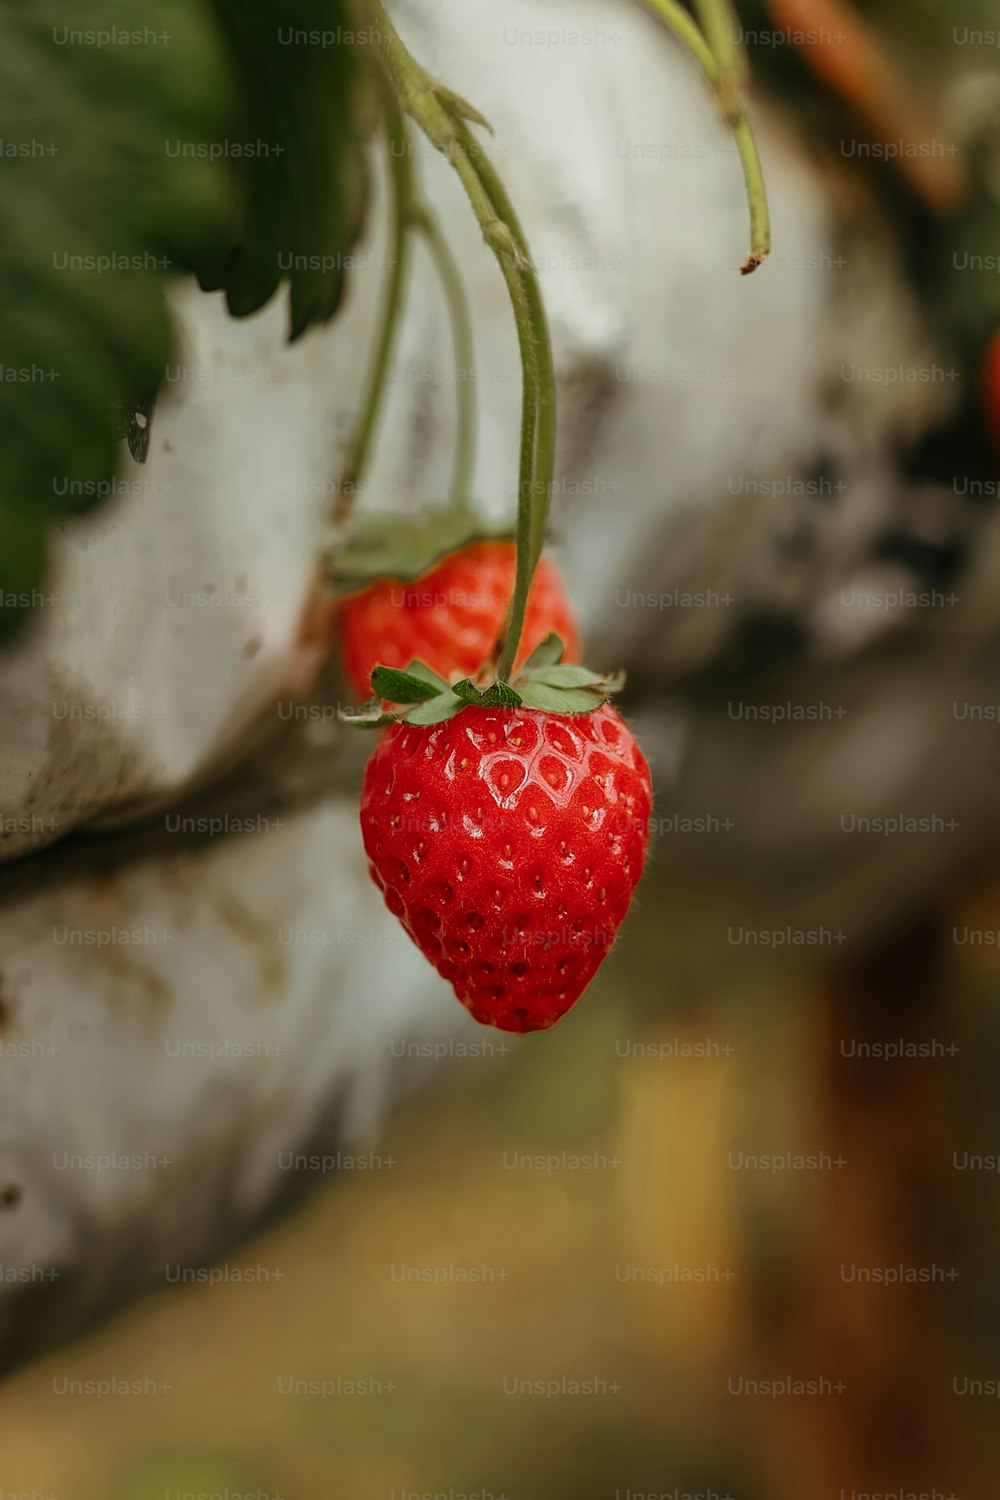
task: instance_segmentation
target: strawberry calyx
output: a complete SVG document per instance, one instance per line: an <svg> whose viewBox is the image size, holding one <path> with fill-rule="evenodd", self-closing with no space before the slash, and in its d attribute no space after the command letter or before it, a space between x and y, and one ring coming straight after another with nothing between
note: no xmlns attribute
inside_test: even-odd
<svg viewBox="0 0 1000 1500"><path fill-rule="evenodd" d="M409 724L427 727L446 721L470 706L514 709L520 707L567 716L593 713L624 685L624 673L600 674L584 666L564 663L565 646L559 636L552 633L538 646L512 681L488 680L489 669L480 674L482 686L470 677L450 683L417 659L405 671L380 665L373 670L371 679L376 696L360 707L340 710L340 720L359 728L378 728L405 719ZM386 710L385 703L401 705L398 710Z"/></svg>

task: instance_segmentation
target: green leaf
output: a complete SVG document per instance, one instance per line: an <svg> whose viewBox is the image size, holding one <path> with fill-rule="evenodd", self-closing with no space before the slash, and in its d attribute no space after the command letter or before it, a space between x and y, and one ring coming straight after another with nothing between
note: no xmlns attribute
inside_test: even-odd
<svg viewBox="0 0 1000 1500"><path fill-rule="evenodd" d="M529 673L542 667L553 665L560 662L565 653L565 645L561 638L555 633L551 633L534 650L525 663L522 673Z"/></svg>
<svg viewBox="0 0 1000 1500"><path fill-rule="evenodd" d="M456 715L467 705L453 693L448 691L418 705L406 714L406 723L421 726L430 726L444 721Z"/></svg>
<svg viewBox="0 0 1000 1500"><path fill-rule="evenodd" d="M378 698L401 704L417 703L435 698L441 694L441 686L437 683L427 681L425 677L378 664L371 673L372 686Z"/></svg>
<svg viewBox="0 0 1000 1500"><path fill-rule="evenodd" d="M224 290L230 311L236 316L250 315L266 303L286 275L291 287L291 339L335 314L344 293L350 250L361 230L367 195L367 176L361 136L371 69L364 67L370 30L361 26L353 0L209 0L234 65L242 107L232 135L244 151L233 159L238 182L229 241L199 268L204 288Z"/></svg>
<svg viewBox="0 0 1000 1500"><path fill-rule="evenodd" d="M583 688L564 688L552 687L540 682L529 680L520 685L522 702L525 707L546 712L567 715L592 713L606 701L606 695Z"/></svg>
<svg viewBox="0 0 1000 1500"><path fill-rule="evenodd" d="M222 165L193 153L200 144L226 136L231 101L223 51L199 0L89 0L83 15L77 0L0 7L0 220L0 307L3 311L3 380L0 384L0 587L5 627L18 622L26 588L30 601L39 588L47 530L61 518L84 510L109 491L121 454L122 415L143 408L162 380L171 345L164 293L169 278L198 264L225 231L226 174ZM138 422L132 443L142 452Z"/></svg>
<svg viewBox="0 0 1000 1500"><path fill-rule="evenodd" d="M135 462L144 462L151 439L153 405L172 346L164 293L171 278L194 271L205 288L224 289L231 312L252 313L288 278L293 336L336 311L365 205L364 137L371 109L370 29L352 0L90 0L24 0L0 9L0 301L3 312L3 379L0 383L0 538L0 597L6 626L19 620L42 575L46 531L59 519L86 509L110 490L126 439Z"/></svg>
<svg viewBox="0 0 1000 1500"><path fill-rule="evenodd" d="M29 617L33 609L47 602L54 602L54 597L42 595L39 587L44 567L44 529L32 515L0 508L0 577L2 588L0 616L4 633L12 631Z"/></svg>

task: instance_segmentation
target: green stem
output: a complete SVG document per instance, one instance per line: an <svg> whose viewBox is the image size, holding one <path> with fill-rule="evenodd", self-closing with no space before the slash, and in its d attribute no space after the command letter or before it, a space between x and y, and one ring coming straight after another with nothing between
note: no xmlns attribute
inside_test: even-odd
<svg viewBox="0 0 1000 1500"><path fill-rule="evenodd" d="M718 67L713 51L689 12L676 0L644 0L645 4L672 30L681 42L694 57L714 88L718 86Z"/></svg>
<svg viewBox="0 0 1000 1500"><path fill-rule="evenodd" d="M409 234L413 187L411 145L405 120L391 87L384 90L386 128L392 184L392 258L383 307L383 314L364 403L347 465L347 475L350 482L350 498L338 511L338 520L346 519L361 480L365 474L383 405L397 329L403 310L403 296L409 260Z"/></svg>
<svg viewBox="0 0 1000 1500"><path fill-rule="evenodd" d="M762 166L749 120L744 110L734 125L734 135L739 153L746 183L750 214L751 240L750 254L741 266L741 273L745 275L753 272L766 258L771 248L770 218Z"/></svg>
<svg viewBox="0 0 1000 1500"><path fill-rule="evenodd" d="M531 581L543 537L554 462L555 401L551 351L541 294L520 225L500 180L464 121L478 118L469 105L431 79L404 46L379 1L375 0L375 21L383 55L404 106L421 127L432 145L447 157L461 181L488 245L494 252L506 284L517 331L522 369L522 402L517 539L517 563L515 585L496 666L496 678L507 680L516 658Z"/></svg>
<svg viewBox="0 0 1000 1500"><path fill-rule="evenodd" d="M485 157L481 157L481 177L496 212L512 230L522 256L532 271L523 284L528 303L528 316L535 331L534 358L537 362L538 407L537 412L535 485L539 486L535 504L530 507L530 570L527 588L543 548L555 453L555 432L556 416L554 363L547 321L538 280L532 268L526 238L515 209L495 168ZM472 144L476 146L465 127L461 127Z"/></svg>
<svg viewBox="0 0 1000 1500"><path fill-rule="evenodd" d="M746 111L742 90L747 71L745 53L740 43L740 22L732 0L695 0L695 6L708 44L718 67L717 93L725 116L733 130L745 178L750 211L751 231L751 252L741 268L743 274L749 274L758 267L770 251L770 223L763 173L751 126Z"/></svg>
<svg viewBox="0 0 1000 1500"><path fill-rule="evenodd" d="M744 54L739 43L739 21L730 0L694 0L694 4L706 42L718 67L720 74L727 75L733 80L742 82L745 71Z"/></svg>
<svg viewBox="0 0 1000 1500"><path fill-rule="evenodd" d="M697 26L688 12L675 0L643 0L644 4L667 25L695 58L715 93L724 117L733 130L746 185L750 219L750 253L741 266L741 274L749 274L757 268L767 256L771 247L770 219L762 167L746 109L741 87L745 69L744 55L737 42L738 18L730 0L695 0L703 31Z"/></svg>
<svg viewBox="0 0 1000 1500"><path fill-rule="evenodd" d="M543 548L555 454L555 379L551 343L539 283L530 260L525 233L500 177L464 124L458 124L461 146L478 160L480 178L498 219L508 227L517 249L508 255L521 271L515 292L512 288L512 303L520 341L524 383L515 583L508 615L496 652L496 678L508 681L516 659L531 582Z"/></svg>
<svg viewBox="0 0 1000 1500"><path fill-rule="evenodd" d="M475 459L476 427L476 397L473 377L474 355L472 328L462 277L457 263L435 217L424 204L414 206L412 217L414 226L423 234L436 266L448 306L453 336L457 403L457 432L456 453L448 509L455 515L471 513L470 497Z"/></svg>

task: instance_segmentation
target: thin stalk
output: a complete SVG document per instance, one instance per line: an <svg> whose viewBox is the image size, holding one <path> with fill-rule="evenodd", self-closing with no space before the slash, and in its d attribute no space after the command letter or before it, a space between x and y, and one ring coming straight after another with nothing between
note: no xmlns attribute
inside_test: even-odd
<svg viewBox="0 0 1000 1500"><path fill-rule="evenodd" d="M403 310L404 292L409 260L409 235L411 206L413 198L413 172L411 148L406 122L392 89L384 89L386 129L392 189L392 254L381 323L361 414L347 465L347 475L350 481L350 497L338 512L338 520L345 520L358 487L366 471L383 406L397 330Z"/></svg>
<svg viewBox="0 0 1000 1500"><path fill-rule="evenodd" d="M730 0L694 0L703 31L677 0L641 0L647 7L670 28L697 61L716 95L723 116L733 131L746 185L750 220L750 253L741 266L741 274L750 274L763 262L771 248L770 219L762 167L743 98L742 84L745 73L745 56L738 42L738 18Z"/></svg>
<svg viewBox="0 0 1000 1500"><path fill-rule="evenodd" d="M474 351L472 328L463 282L458 265L434 215L424 204L414 205L412 216L414 227L422 233L435 263L448 306L453 337L457 403L457 435L455 460L448 509L454 514L471 513L470 497L475 458L476 434L476 401L473 377Z"/></svg>
<svg viewBox="0 0 1000 1500"><path fill-rule="evenodd" d="M719 70L717 92L724 113L733 130L746 182L751 224L751 253L741 268L743 275L754 271L770 251L770 223L763 174L751 126L747 115L742 91L747 73L745 52L741 45L741 33L739 19L732 0L695 0L695 6L708 44Z"/></svg>
<svg viewBox="0 0 1000 1500"><path fill-rule="evenodd" d="M432 145L447 157L462 183L485 238L496 257L507 287L517 332L522 369L522 403L518 503L516 579L496 668L497 679L506 680L511 672L519 644L527 599L544 529L554 461L554 387L547 325L536 275L528 255L524 234L500 181L464 121L477 118L474 111L456 96L433 81L409 53L386 15L383 6L376 0L375 19L383 55L405 108L420 125Z"/></svg>
<svg viewBox="0 0 1000 1500"><path fill-rule="evenodd" d="M746 72L745 54L740 44L741 35L738 17L730 0L694 0L694 6L706 41L721 74L726 75L735 83L743 84Z"/></svg>
<svg viewBox="0 0 1000 1500"><path fill-rule="evenodd" d="M770 219L762 167L751 125L744 110L733 126L734 136L739 153L746 184L750 215L751 241L751 252L741 266L741 275L751 274L766 258L771 248Z"/></svg>
<svg viewBox="0 0 1000 1500"><path fill-rule="evenodd" d="M715 89L718 84L718 66L713 52L694 19L678 0L643 0L647 7L661 19L694 57Z"/></svg>
<svg viewBox="0 0 1000 1500"><path fill-rule="evenodd" d="M543 548L555 455L555 431L556 417L554 364L550 336L539 284L533 269L525 284L530 317L536 331L534 355L537 361L538 404L536 434L536 483L540 488L531 511L530 548L530 570L528 585ZM515 209L498 174L490 161L480 152L481 177L496 212L511 228L523 258L531 265L526 238ZM463 125L464 136L478 151L478 144Z"/></svg>

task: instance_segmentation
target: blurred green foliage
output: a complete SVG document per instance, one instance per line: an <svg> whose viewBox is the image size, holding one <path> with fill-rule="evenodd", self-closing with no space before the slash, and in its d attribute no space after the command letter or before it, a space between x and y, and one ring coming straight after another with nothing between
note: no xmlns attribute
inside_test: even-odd
<svg viewBox="0 0 1000 1500"><path fill-rule="evenodd" d="M171 277L196 272L205 287L223 289L233 314L252 314L272 296L290 265L292 337L333 315L343 294L344 256L359 231L364 203L361 127L364 59L351 0L145 0L91 0L83 15L70 0L22 0L0 14L0 300L4 313L0 367L0 617L8 630L36 603L49 529L61 519L87 509L110 490L123 434L141 459L155 394L170 354L170 326L164 294Z"/></svg>

